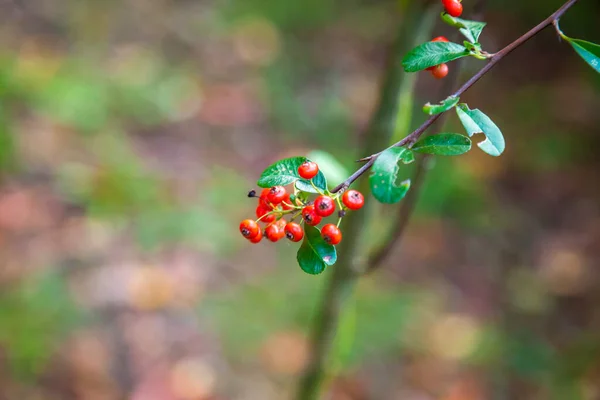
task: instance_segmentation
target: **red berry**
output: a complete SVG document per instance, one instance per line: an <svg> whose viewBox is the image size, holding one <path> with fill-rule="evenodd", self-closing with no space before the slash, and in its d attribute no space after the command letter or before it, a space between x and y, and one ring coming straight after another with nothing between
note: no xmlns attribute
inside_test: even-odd
<svg viewBox="0 0 600 400"><path fill-rule="evenodd" d="M259 243L262 239L263 238L263 234L261 230L259 228L257 235L249 240L252 243Z"/></svg>
<svg viewBox="0 0 600 400"><path fill-rule="evenodd" d="M315 176L316 176L319 170L318 165L315 163L311 161L307 160L300 165L298 169L298 172L301 177L305 179L311 179Z"/></svg>
<svg viewBox="0 0 600 400"><path fill-rule="evenodd" d="M449 41L446 37L442 36L439 36L431 40L431 42L449 42Z"/></svg>
<svg viewBox="0 0 600 400"><path fill-rule="evenodd" d="M251 239L255 237L258 233L260 229L256 221L249 219L245 219L247 220L243 220L240 224L240 231L245 238Z"/></svg>
<svg viewBox="0 0 600 400"><path fill-rule="evenodd" d="M291 222L286 225L284 230L285 232L286 237L290 240L294 242L298 242L303 239L304 233L302 228L298 223L292 222Z"/></svg>
<svg viewBox="0 0 600 400"><path fill-rule="evenodd" d="M321 231L321 235L325 242L329 244L334 245L339 244L342 239L342 234L340 230L336 225L332 224L327 224L323 226Z"/></svg>
<svg viewBox="0 0 600 400"><path fill-rule="evenodd" d="M270 191L270 189L268 188L264 188L266 189L263 189L259 197L258 202L259 205L263 205L264 206L270 210L272 209L272 206L269 201L267 197Z"/></svg>
<svg viewBox="0 0 600 400"><path fill-rule="evenodd" d="M433 77L437 79L441 79L447 76L449 72L449 69L446 63L435 66L430 71Z"/></svg>
<svg viewBox="0 0 600 400"><path fill-rule="evenodd" d="M348 208L352 210L357 210L361 208L364 204L364 198L362 194L358 191L354 190L349 190L343 193L342 200L343 204Z"/></svg>
<svg viewBox="0 0 600 400"><path fill-rule="evenodd" d="M458 17L462 14L463 10L463 6L459 0L442 0L442 3L447 13L453 17Z"/></svg>
<svg viewBox="0 0 600 400"><path fill-rule="evenodd" d="M334 201L330 196L321 195L316 198L314 202L315 211L319 216L324 217L330 216L335 210L335 206Z"/></svg>
<svg viewBox="0 0 600 400"><path fill-rule="evenodd" d="M310 205L305 207L302 211L302 216L306 224L314 226L319 224L321 221L322 217L316 213L316 211L314 205Z"/></svg>
<svg viewBox="0 0 600 400"><path fill-rule="evenodd" d="M278 241L285 236L284 230L277 224L273 224L268 226L265 230L265 237L272 242L276 242Z"/></svg>
<svg viewBox="0 0 600 400"><path fill-rule="evenodd" d="M257 218L260 218L262 222L264 222L268 223L273 222L276 218L274 214L267 215L271 210L270 208L265 206L265 205L260 204L256 209L256 214ZM265 216L262 219L261 217Z"/></svg>
<svg viewBox="0 0 600 400"><path fill-rule="evenodd" d="M267 197L268 201L276 205L280 203L284 200L286 193L286 189L282 186L275 186L271 188L270 189L267 195Z"/></svg>

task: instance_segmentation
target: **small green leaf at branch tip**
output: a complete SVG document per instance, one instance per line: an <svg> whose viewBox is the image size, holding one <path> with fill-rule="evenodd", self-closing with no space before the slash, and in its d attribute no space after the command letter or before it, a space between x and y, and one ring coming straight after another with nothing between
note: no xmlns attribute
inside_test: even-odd
<svg viewBox="0 0 600 400"><path fill-rule="evenodd" d="M300 191L315 193L317 192L308 180L301 179L298 173L298 167L304 162L308 160L306 157L293 157L280 160L267 167L262 173L257 183L259 187L267 188L280 185L283 186L294 183ZM327 182L323 174L320 170L317 175L312 180L316 187L323 191L327 190Z"/></svg>
<svg viewBox="0 0 600 400"><path fill-rule="evenodd" d="M432 105L431 103L426 103L423 107L423 112L429 115L433 115L440 114L447 111L451 109L457 105L460 99L459 97L450 96L437 104Z"/></svg>
<svg viewBox="0 0 600 400"><path fill-rule="evenodd" d="M455 17L453 17L446 13L442 13L441 17L444 22L451 26L458 28L461 33L466 37L468 41L474 44L478 42L481 34L486 24L485 22L467 20Z"/></svg>
<svg viewBox="0 0 600 400"><path fill-rule="evenodd" d="M471 140L466 136L455 133L442 133L435 135L429 136L421 140L413 145L412 150L419 153L449 156L460 155L468 152L471 148Z"/></svg>
<svg viewBox="0 0 600 400"><path fill-rule="evenodd" d="M297 253L297 261L303 271L312 275L316 275L321 273L329 266L333 265L337 260L337 253L335 247L325 242L321 236L319 229L313 226L305 225L305 234L303 242Z"/></svg>
<svg viewBox="0 0 600 400"><path fill-rule="evenodd" d="M398 162L403 161L407 157L406 153L411 151L402 147L394 147L386 150L378 156L372 167L372 172L369 180L372 192L375 198L382 203L391 204L399 202L406 194L410 187L410 180L406 180L402 182L397 187L396 182L399 169Z"/></svg>
<svg viewBox="0 0 600 400"><path fill-rule="evenodd" d="M465 129L470 137L477 133L484 133L487 139L477 144L481 149L488 154L494 156L498 156L505 150L505 140L500 130L490 118L478 109L470 110L467 104L462 103L456 107L456 111Z"/></svg>
<svg viewBox="0 0 600 400"><path fill-rule="evenodd" d="M434 66L461 58L469 55L469 51L464 46L450 42L428 42L418 46L413 49L403 58L402 65L406 72L416 72Z"/></svg>
<svg viewBox="0 0 600 400"><path fill-rule="evenodd" d="M596 72L600 73L600 45L590 42L584 40L567 38L568 41L580 57L593 68Z"/></svg>
<svg viewBox="0 0 600 400"><path fill-rule="evenodd" d="M600 73L600 45L595 43L579 39L574 39L569 37L564 34L560 28L559 24L559 20L555 20L554 25L558 33L564 40L568 41L573 48L582 59L592 67L595 71Z"/></svg>

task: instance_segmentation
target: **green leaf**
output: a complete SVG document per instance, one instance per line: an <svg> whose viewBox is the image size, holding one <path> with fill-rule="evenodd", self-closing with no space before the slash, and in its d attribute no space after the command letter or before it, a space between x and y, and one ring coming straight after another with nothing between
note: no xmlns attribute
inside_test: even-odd
<svg viewBox="0 0 600 400"><path fill-rule="evenodd" d="M297 260L302 270L307 273L314 275L322 273L326 267L334 264L337 260L337 255L335 247L325 242L322 238L319 229L309 225L305 225L305 235L304 240L297 253Z"/></svg>
<svg viewBox="0 0 600 400"><path fill-rule="evenodd" d="M459 28L459 31L472 43L477 43L482 31L487 23L483 22L467 20L450 16L449 14L443 13L442 16L442 20L448 24L455 27Z"/></svg>
<svg viewBox="0 0 600 400"><path fill-rule="evenodd" d="M468 41L464 41L463 44L470 52L476 54L481 52L482 48L480 44L478 43L472 43Z"/></svg>
<svg viewBox="0 0 600 400"><path fill-rule="evenodd" d="M283 186L294 183L299 190L312 193L318 192L312 186L309 180L301 179L298 173L298 167L308 159L305 157L293 157L278 161L266 168L261 175L257 183L258 186L266 188L279 185ZM325 177L321 171L312 179L316 187L323 191L327 190L327 183Z"/></svg>
<svg viewBox="0 0 600 400"><path fill-rule="evenodd" d="M570 43L573 48L578 54L582 58L597 72L600 72L600 45L587 41L579 39L574 39L567 36L562 32L559 25L557 20L555 25L559 34L562 38Z"/></svg>
<svg viewBox="0 0 600 400"><path fill-rule="evenodd" d="M589 64L595 71L600 73L600 45L583 40L567 38L567 39L572 46L575 51L579 54L581 58Z"/></svg>
<svg viewBox="0 0 600 400"><path fill-rule="evenodd" d="M505 150L505 143L504 138L500 130L489 117L479 110L477 109L471 110L465 103L457 105L456 110L461 121L469 136L472 136L477 133L484 133L486 136L486 140L478 143L478 146L485 152L493 156L498 156Z"/></svg>
<svg viewBox="0 0 600 400"><path fill-rule="evenodd" d="M423 110L426 114L430 115L434 115L439 114L445 112L449 110L457 105L460 99L459 97L450 96L441 102L437 104L432 105L432 104L428 102L423 106Z"/></svg>
<svg viewBox="0 0 600 400"><path fill-rule="evenodd" d="M342 182L351 174L333 155L327 152L319 150L312 150L307 156L309 159L318 164L320 172L321 170L329 182Z"/></svg>
<svg viewBox="0 0 600 400"><path fill-rule="evenodd" d="M467 152L471 149L471 141L468 137L454 133L444 133L440 134L429 136L421 140L413 145L412 150L416 152L429 154L450 156L463 154Z"/></svg>
<svg viewBox="0 0 600 400"><path fill-rule="evenodd" d="M469 51L464 46L450 42L428 42L418 46L410 51L403 59L402 64L406 72L416 72L434 66L464 57L469 55Z"/></svg>
<svg viewBox="0 0 600 400"><path fill-rule="evenodd" d="M406 149L405 150L400 156L399 160L402 161L403 164L409 164L415 161L414 153L409 149L404 148Z"/></svg>
<svg viewBox="0 0 600 400"><path fill-rule="evenodd" d="M399 186L396 186L397 175L399 170L398 162L405 159L407 157L405 153L411 150L400 147L395 147L386 150L378 156L372 167L372 173L369 179L372 192L375 198L380 202L390 204L400 201L406 194L410 187L410 180L402 181Z"/></svg>

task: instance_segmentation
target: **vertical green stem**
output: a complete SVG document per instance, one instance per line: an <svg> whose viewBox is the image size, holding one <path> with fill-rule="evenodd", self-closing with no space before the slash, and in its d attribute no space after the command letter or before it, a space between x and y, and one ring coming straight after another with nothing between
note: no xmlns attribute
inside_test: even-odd
<svg viewBox="0 0 600 400"><path fill-rule="evenodd" d="M308 400L319 399L323 382L327 374L326 369L339 322L339 318L353 292L357 279L366 271L366 253L363 249L363 232L372 210L368 200L363 210L359 213L352 213L346 218L344 230L344 239L339 247L339 261L334 267L313 325L311 336L311 359L300 382L297 395L297 400ZM387 147L395 131L399 109L400 98L407 98L400 92L413 90L414 78L403 72L401 65L402 56L420 42L428 40L439 9L436 2L428 1L410 1L393 45L381 86L379 101L364 138L364 144L360 154L374 154L378 149ZM369 193L368 179L362 179L357 188L364 193Z"/></svg>

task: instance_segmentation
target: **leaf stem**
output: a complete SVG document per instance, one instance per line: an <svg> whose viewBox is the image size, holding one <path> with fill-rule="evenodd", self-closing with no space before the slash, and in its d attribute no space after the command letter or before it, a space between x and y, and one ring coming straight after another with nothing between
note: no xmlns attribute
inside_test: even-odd
<svg viewBox="0 0 600 400"><path fill-rule="evenodd" d="M522 45L540 32L548 26L552 24L556 27L556 23L568 9L569 9L579 0L568 0L556 11L536 26L496 53L490 58L488 63L451 95L459 97L469 89L494 67L500 61L514 50ZM388 148L408 145L409 147L417 141L423 133L437 121L444 113L440 113L432 116L428 119L419 127L406 137L390 146ZM360 161L368 161L348 178L333 189L332 194L346 189L372 166L374 161L387 148Z"/></svg>

